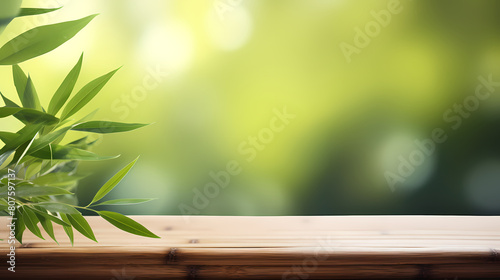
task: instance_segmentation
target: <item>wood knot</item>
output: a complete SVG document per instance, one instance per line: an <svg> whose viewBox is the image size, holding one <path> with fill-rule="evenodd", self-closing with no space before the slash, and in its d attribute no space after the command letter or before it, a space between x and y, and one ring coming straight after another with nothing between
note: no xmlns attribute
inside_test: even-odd
<svg viewBox="0 0 500 280"><path fill-rule="evenodd" d="M490 249L490 262L500 262L500 252L498 250L494 249Z"/></svg>
<svg viewBox="0 0 500 280"><path fill-rule="evenodd" d="M167 264L170 263L176 262L178 258L177 253L177 248L171 248L168 254L167 255Z"/></svg>

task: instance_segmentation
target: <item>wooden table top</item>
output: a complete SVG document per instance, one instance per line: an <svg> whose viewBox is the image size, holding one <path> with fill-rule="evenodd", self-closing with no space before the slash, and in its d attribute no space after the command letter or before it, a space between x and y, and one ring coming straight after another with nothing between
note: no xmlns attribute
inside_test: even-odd
<svg viewBox="0 0 500 280"><path fill-rule="evenodd" d="M130 216L162 238L153 239L132 235L115 228L100 217L86 217L99 243L94 242L75 232L75 243L72 247L61 227L55 225L54 230L60 246L48 237L43 241L26 230L23 241L16 249L16 273L8 272L6 262L9 249L6 240L8 234L7 217L0 217L0 245L0 279L107 279L112 280L153 279L454 279L483 278L500 279L500 216L288 216L282 217L188 216Z"/></svg>

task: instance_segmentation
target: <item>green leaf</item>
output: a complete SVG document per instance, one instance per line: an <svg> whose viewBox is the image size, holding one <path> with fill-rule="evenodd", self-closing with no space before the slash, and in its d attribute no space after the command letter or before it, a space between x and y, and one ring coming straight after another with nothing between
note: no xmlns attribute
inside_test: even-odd
<svg viewBox="0 0 500 280"><path fill-rule="evenodd" d="M135 160L130 163L118 172L103 185L96 194L92 200L89 205L93 204L93 203L98 201L101 199L115 187L131 169L138 159L137 157Z"/></svg>
<svg viewBox="0 0 500 280"><path fill-rule="evenodd" d="M82 19L37 27L27 31L16 37L8 42L2 47L0 49L0 65L10 65L19 63L41 55L51 51L70 39L89 23L96 15L92 15Z"/></svg>
<svg viewBox="0 0 500 280"><path fill-rule="evenodd" d="M63 7L59 7L57 8L23 8L22 7L17 17L30 16L43 14L55 11L60 9Z"/></svg>
<svg viewBox="0 0 500 280"><path fill-rule="evenodd" d="M38 96L31 78L29 75L28 78L22 100L23 107L28 108L36 109L40 111L42 110Z"/></svg>
<svg viewBox="0 0 500 280"><path fill-rule="evenodd" d="M63 195L57 197L57 201L63 203L71 205L77 205L79 204L78 199L76 195ZM71 191L72 189L74 190L77 186L77 184L72 184L74 185L70 185L63 187L66 189Z"/></svg>
<svg viewBox="0 0 500 280"><path fill-rule="evenodd" d="M23 219L26 226L30 231L38 237L42 239L44 239L42 235L40 230L37 225L39 221L37 217L34 212L33 212L27 207L22 207L22 212L24 215Z"/></svg>
<svg viewBox="0 0 500 280"><path fill-rule="evenodd" d="M18 241L22 244L22 237L25 229L24 216L21 211L21 207L16 208L16 209L14 217L17 218L16 223L15 232L15 236Z"/></svg>
<svg viewBox="0 0 500 280"><path fill-rule="evenodd" d="M4 102L6 107L19 107L16 103L6 97L0 92L0 96L1 96Z"/></svg>
<svg viewBox="0 0 500 280"><path fill-rule="evenodd" d="M70 175L70 173L60 172L52 172L54 173L49 173L45 175L35 178L32 182L37 185L42 185L59 186L63 186L76 182L81 179L85 177L83 176L78 176Z"/></svg>
<svg viewBox="0 0 500 280"><path fill-rule="evenodd" d="M6 97L0 92L0 95L4 101L6 107L19 107L16 103ZM26 124L27 122L28 124L30 120L28 119L29 115L25 117L23 112L19 112L19 113L13 115L17 118L17 119ZM23 88L23 93L21 96L24 94L24 90ZM26 84L25 82L24 85ZM27 81L27 78L26 79ZM52 119L52 116L51 117Z"/></svg>
<svg viewBox="0 0 500 280"><path fill-rule="evenodd" d="M119 199L106 201L98 204L93 205L93 206L110 205L126 205L137 204L147 202L154 200L155 200L155 198L151 199L135 199L131 198L133 199Z"/></svg>
<svg viewBox="0 0 500 280"><path fill-rule="evenodd" d="M103 138L100 138L96 139L88 143L87 144L88 147L90 147L97 143L97 142L101 139Z"/></svg>
<svg viewBox="0 0 500 280"><path fill-rule="evenodd" d="M35 139L33 143L28 152L28 154L31 154L47 146L60 137L66 134L66 132L72 127L67 127L42 136L37 139Z"/></svg>
<svg viewBox="0 0 500 280"><path fill-rule="evenodd" d="M26 154L27 150L28 151L36 137L37 137L38 133L30 140L31 141L25 143L18 148L13 158L13 162L16 162L16 166L19 165L19 164L22 159Z"/></svg>
<svg viewBox="0 0 500 280"><path fill-rule="evenodd" d="M5 151L1 153L0 154L0 166L5 162L14 151L15 150L9 150Z"/></svg>
<svg viewBox="0 0 500 280"><path fill-rule="evenodd" d="M15 64L16 65L12 65L12 69L14 82L18 96L22 104L23 103L24 105L24 94L25 90L28 80L28 78L19 65Z"/></svg>
<svg viewBox="0 0 500 280"><path fill-rule="evenodd" d="M25 179L28 180L35 175L40 172L42 164L42 162L40 161L38 162L32 162L26 169L25 175Z"/></svg>
<svg viewBox="0 0 500 280"><path fill-rule="evenodd" d="M44 196L53 195L72 194L72 193L64 189L56 187L46 186L37 186L39 187L31 186L18 186L20 187L16 187L15 194L16 197L33 197ZM0 197L5 197L7 196L7 192L2 192L1 194L0 192Z"/></svg>
<svg viewBox="0 0 500 280"><path fill-rule="evenodd" d="M44 163L41 169L40 173L42 174L46 174L57 171L57 172L66 173L75 173L78 162L77 160L58 160L54 161L48 160L43 160Z"/></svg>
<svg viewBox="0 0 500 280"><path fill-rule="evenodd" d="M39 214L35 212L42 226L47 234L58 244L59 244L56 239L54 234L53 227L51 220L47 219L46 217Z"/></svg>
<svg viewBox="0 0 500 280"><path fill-rule="evenodd" d="M86 141L88 137L86 136L77 140L67 144L67 146L68 146L80 149L87 150L89 146L87 142L86 144Z"/></svg>
<svg viewBox="0 0 500 280"><path fill-rule="evenodd" d="M10 132L6 132L2 131L0 133L0 140L5 143L7 143L13 141L14 141L15 138L19 137L19 134Z"/></svg>
<svg viewBox="0 0 500 280"><path fill-rule="evenodd" d="M67 217L75 229L88 238L96 242L98 242L97 241L92 230L90 226L83 216L80 214L71 214L67 215Z"/></svg>
<svg viewBox="0 0 500 280"><path fill-rule="evenodd" d="M78 214L79 212L72 206L67 204L55 202L40 202L40 203L33 204L40 207L41 207L51 212L55 212L69 214Z"/></svg>
<svg viewBox="0 0 500 280"><path fill-rule="evenodd" d="M85 150L67 146L55 145L51 145L40 149L40 150L29 155L34 157L44 159L51 160L80 160L95 161L113 159L119 156L100 156L94 153Z"/></svg>
<svg viewBox="0 0 500 280"><path fill-rule="evenodd" d="M92 118L99 109L99 108L94 110L93 111L74 123L73 126L80 123L87 121L87 120ZM62 124L73 121L73 119L67 119L65 120L60 122L56 127L56 128L62 126Z"/></svg>
<svg viewBox="0 0 500 280"><path fill-rule="evenodd" d="M4 185L8 185L8 182L14 183L17 186L25 185L27 184L31 185L31 182L26 181L21 179L12 179L10 181L8 177L5 177L0 180L0 183ZM7 171L6 168L5 170ZM6 174L8 174L7 172Z"/></svg>
<svg viewBox="0 0 500 280"><path fill-rule="evenodd" d="M34 123L43 123L48 125L56 123L60 120L52 115L33 109L28 108L12 107L0 107L0 118L7 117L13 115L17 118L21 118L27 122Z"/></svg>
<svg viewBox="0 0 500 280"><path fill-rule="evenodd" d="M61 117L62 120L66 119L76 113L95 97L97 94L118 70L118 68L92 81L87 84L68 102L63 111Z"/></svg>
<svg viewBox="0 0 500 280"><path fill-rule="evenodd" d="M25 143L31 140L38 132L42 128L42 124L35 124L33 125L28 125L23 128L16 133L20 135L19 136L6 144L0 151L0 165L2 165L13 152L19 147Z"/></svg>
<svg viewBox="0 0 500 280"><path fill-rule="evenodd" d="M42 216L60 225L65 226L70 226L70 223L68 223L62 220L57 217L50 214L46 212L35 208L31 208L31 210L37 214ZM44 209L40 207L38 207L41 209Z"/></svg>
<svg viewBox="0 0 500 280"><path fill-rule="evenodd" d="M30 110L32 109L28 109L16 107L0 107L0 118L3 118L17 113L23 110Z"/></svg>
<svg viewBox="0 0 500 280"><path fill-rule="evenodd" d="M157 238L161 238L156 235L140 224L130 218L118 213L107 211L98 211L97 213L103 218L118 228L124 231L137 235L146 237Z"/></svg>
<svg viewBox="0 0 500 280"><path fill-rule="evenodd" d="M69 143L66 145L73 145L78 146L86 144L86 140L88 139L88 136L83 136L85 137L80 138Z"/></svg>
<svg viewBox="0 0 500 280"><path fill-rule="evenodd" d="M61 121L58 123L56 124L58 125L53 126L53 129L56 129L65 125L71 121L72 120L66 119L68 120Z"/></svg>
<svg viewBox="0 0 500 280"><path fill-rule="evenodd" d="M83 57L82 53L78 62L69 73L64 80L53 96L50 102L48 109L48 113L55 115L62 107L68 99L72 92L79 76L82 65Z"/></svg>
<svg viewBox="0 0 500 280"><path fill-rule="evenodd" d="M72 245L73 247L74 243L74 235L73 231L72 226L63 226L63 228L65 232L69 238ZM66 214L62 213L59 213L60 216L62 220L69 224L71 224L71 223L68 218Z"/></svg>
<svg viewBox="0 0 500 280"><path fill-rule="evenodd" d="M124 132L134 130L145 126L149 124L129 123L124 123L105 121L91 121L79 124L73 127L72 130L83 131L103 134L110 133Z"/></svg>

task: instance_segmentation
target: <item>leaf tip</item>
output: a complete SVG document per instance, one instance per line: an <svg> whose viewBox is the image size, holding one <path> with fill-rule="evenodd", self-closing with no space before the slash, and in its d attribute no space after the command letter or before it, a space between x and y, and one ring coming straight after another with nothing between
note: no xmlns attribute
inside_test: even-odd
<svg viewBox="0 0 500 280"><path fill-rule="evenodd" d="M90 20L91 20L101 14L99 13L95 13L97 14L93 14L86 17L86 18L90 18Z"/></svg>
<svg viewBox="0 0 500 280"><path fill-rule="evenodd" d="M112 73L113 76L118 70L120 70L123 66L124 65L120 66L114 70L109 73Z"/></svg>

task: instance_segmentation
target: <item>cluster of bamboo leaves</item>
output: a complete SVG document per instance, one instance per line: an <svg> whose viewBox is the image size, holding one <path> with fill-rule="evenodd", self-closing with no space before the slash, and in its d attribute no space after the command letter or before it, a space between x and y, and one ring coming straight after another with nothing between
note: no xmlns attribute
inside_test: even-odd
<svg viewBox="0 0 500 280"><path fill-rule="evenodd" d="M97 95L118 69L114 70L91 81L75 92L75 86L82 68L83 54L54 93L47 107L41 106L34 83L18 64L53 50L74 36L96 16L92 15L78 20L36 27L21 34L8 42L0 48L0 65L8 65L12 67L13 79L19 101L15 102L0 92L5 106L0 108L0 118L15 118L24 124L22 128L16 132L0 131L0 140L5 144L0 150L0 211L16 217L15 238L22 243L23 232L27 229L37 236L43 238L38 223L48 235L57 242L54 232L53 223L61 225L72 243L74 239L74 229L90 239L96 241L91 227L79 210L93 211L118 228L127 232L143 236L158 238L158 236L130 218L115 212L96 210L103 205L126 205L146 202L151 199L120 199L103 201L104 197L117 185L133 166L137 159L125 166L102 186L88 205L84 207L78 205L74 191L82 177L76 172L80 161L96 161L116 158L116 156L101 156L89 151L96 141L92 141L86 136L74 141L65 141L65 136L73 131L102 134L130 131L144 126L144 124L111 122L107 121L91 121L93 113L79 119L73 117ZM23 8L18 16L31 16L54 11L54 9ZM9 209L8 201L12 194L15 199L15 207ZM15 174L15 179L8 176L13 170Z"/></svg>

